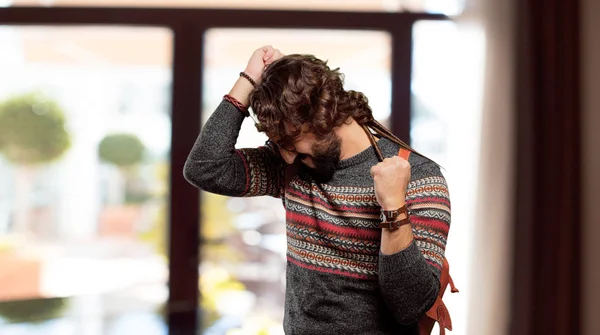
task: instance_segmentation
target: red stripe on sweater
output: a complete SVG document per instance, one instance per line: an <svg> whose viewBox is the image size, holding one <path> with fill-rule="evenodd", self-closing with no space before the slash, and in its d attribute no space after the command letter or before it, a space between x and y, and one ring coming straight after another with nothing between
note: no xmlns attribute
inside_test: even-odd
<svg viewBox="0 0 600 335"><path fill-rule="evenodd" d="M321 246L321 247L338 250L347 253L359 254L369 256L373 256L378 255L380 248L380 244L378 244L373 241L366 243L363 241L355 239L343 239L350 244L338 243L332 246L332 244L330 236L322 236L318 239L311 236L296 234L288 232L286 235L290 238L299 241L313 245Z"/></svg>
<svg viewBox="0 0 600 335"><path fill-rule="evenodd" d="M442 269L441 265L428 259L425 259L425 260L428 264L441 271Z"/></svg>
<svg viewBox="0 0 600 335"><path fill-rule="evenodd" d="M324 221L320 220L315 217L293 212L288 212L286 217L288 222L307 226L315 228L318 228L318 231L324 231L339 236L358 237L370 240L380 238L381 233L379 229L360 228L352 227L343 227Z"/></svg>
<svg viewBox="0 0 600 335"><path fill-rule="evenodd" d="M410 219L411 224L416 225L418 225L422 227L429 228L433 230L442 232L446 234L449 232L449 226L446 222L439 220L430 218L415 216L414 214Z"/></svg>

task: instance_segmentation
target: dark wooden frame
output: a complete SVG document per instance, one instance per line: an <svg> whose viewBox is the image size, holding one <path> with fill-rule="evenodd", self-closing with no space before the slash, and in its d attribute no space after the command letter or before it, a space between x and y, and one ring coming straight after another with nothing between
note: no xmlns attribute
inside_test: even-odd
<svg viewBox="0 0 600 335"><path fill-rule="evenodd" d="M415 22L421 20L444 20L448 18L443 15L421 13L345 12L311 11L250 10L167 8L127 8L55 7L51 8L31 7L0 8L0 25L112 25L166 27L174 32L173 84L172 93L172 138L170 184L170 202L169 281L168 322L170 334L194 334L198 328L198 287L200 200L199 192L183 179L182 170L189 151L200 129L202 92L203 50L202 36L209 28L270 28L378 30L388 32L392 38L392 106L391 127L393 132L405 141L409 142L412 57L412 27Z"/></svg>
<svg viewBox="0 0 600 335"><path fill-rule="evenodd" d="M516 94L517 144L514 246L511 318L512 322L509 331L511 335L541 334L548 335L564 335L579 334L581 330L581 200L581 153L580 122L581 118L579 1L545 0L517 0L517 67Z"/></svg>

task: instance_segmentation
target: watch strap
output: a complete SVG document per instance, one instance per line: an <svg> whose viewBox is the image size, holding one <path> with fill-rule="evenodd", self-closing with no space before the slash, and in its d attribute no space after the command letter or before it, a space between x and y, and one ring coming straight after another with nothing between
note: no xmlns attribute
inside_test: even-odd
<svg viewBox="0 0 600 335"><path fill-rule="evenodd" d="M379 226L379 228L385 229L396 230L405 225L411 224L410 223L409 219L407 216L406 218L399 220L388 222L381 222Z"/></svg>
<svg viewBox="0 0 600 335"><path fill-rule="evenodd" d="M409 224L409 215L408 210L406 204L400 208L396 210L392 211L388 211L382 210L383 216L387 218L389 216L386 214L390 214L390 216L393 216L393 219L389 221L388 220L384 220L379 224L379 228L384 228L392 230L395 230L401 227L401 226ZM402 214L405 216L401 219L397 218Z"/></svg>
<svg viewBox="0 0 600 335"><path fill-rule="evenodd" d="M385 222L396 221L397 218L402 214L404 214L407 218L408 216L408 211L406 205L404 205L400 208L395 210L381 210L382 216L382 221Z"/></svg>

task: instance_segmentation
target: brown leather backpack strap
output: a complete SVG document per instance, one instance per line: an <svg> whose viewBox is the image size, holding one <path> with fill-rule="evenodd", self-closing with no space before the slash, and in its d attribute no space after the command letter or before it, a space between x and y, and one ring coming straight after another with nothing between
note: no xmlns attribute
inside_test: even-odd
<svg viewBox="0 0 600 335"><path fill-rule="evenodd" d="M449 264L446 258L444 256L442 271L440 281L441 287L445 288L448 285L450 285L451 291L451 293L458 293L459 291L456 287L451 276L450 277L449 268ZM440 296L443 296L444 292L440 292Z"/></svg>
<svg viewBox="0 0 600 335"><path fill-rule="evenodd" d="M426 316L438 323L440 330L445 329L452 330L452 321L447 308L443 302L441 297L438 296L433 306L427 311Z"/></svg>
<svg viewBox="0 0 600 335"><path fill-rule="evenodd" d="M452 321L449 312L442 299L446 289L450 285L453 293L459 291L455 288L449 273L449 265L445 257L442 263L442 270L440 276L440 290L435 302L422 318L419 323L421 335L430 334L436 321L438 323L441 335L445 335L445 329L452 330Z"/></svg>
<svg viewBox="0 0 600 335"><path fill-rule="evenodd" d="M451 289L451 293L458 293L459 291L456 287L451 276L449 276L449 282Z"/></svg>
<svg viewBox="0 0 600 335"><path fill-rule="evenodd" d="M451 279L450 277L449 270L449 264L444 256L442 263L442 268L440 276L440 290L438 295L442 298L448 285Z"/></svg>
<svg viewBox="0 0 600 335"><path fill-rule="evenodd" d="M445 334L445 329L452 330L452 322L448 311L440 296L438 296L434 304L426 313L419 322L419 335L430 335L436 322L438 323L440 334Z"/></svg>
<svg viewBox="0 0 600 335"><path fill-rule="evenodd" d="M408 160L411 153L411 151L403 147L401 147L399 151L398 156L406 160Z"/></svg>

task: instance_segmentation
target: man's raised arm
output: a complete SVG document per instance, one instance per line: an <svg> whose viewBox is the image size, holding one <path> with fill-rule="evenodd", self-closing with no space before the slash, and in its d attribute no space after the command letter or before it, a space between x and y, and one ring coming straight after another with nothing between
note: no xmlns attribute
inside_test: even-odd
<svg viewBox="0 0 600 335"><path fill-rule="evenodd" d="M254 87L250 80L258 81L266 65L281 57L279 51L268 46L257 50L253 54L244 73L251 78L240 77L231 90L227 98L222 101L205 125L199 135L186 161L184 169L184 177L193 185L208 192L231 196L251 196L268 195L279 197L281 191L283 171L283 162L276 148L269 145L250 149L234 149L243 122L246 116L241 109L249 105L249 96Z"/></svg>

